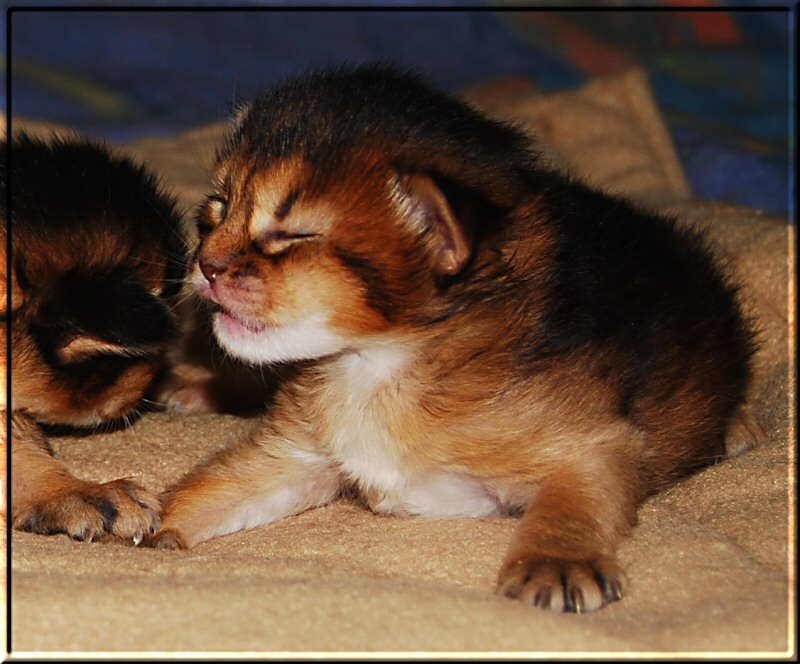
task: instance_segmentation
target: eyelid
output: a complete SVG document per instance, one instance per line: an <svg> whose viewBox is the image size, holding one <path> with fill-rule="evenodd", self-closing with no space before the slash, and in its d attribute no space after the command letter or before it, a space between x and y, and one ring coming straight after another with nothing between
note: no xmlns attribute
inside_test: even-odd
<svg viewBox="0 0 800 664"><path fill-rule="evenodd" d="M303 241L310 240L317 238L321 234L313 232L288 232L279 230L270 232L258 239L259 244L266 245L278 243L288 245Z"/></svg>
<svg viewBox="0 0 800 664"><path fill-rule="evenodd" d="M310 232L296 232L272 231L259 238L254 244L260 252L269 255L275 255L280 254L289 249L291 246L320 237L320 233Z"/></svg>

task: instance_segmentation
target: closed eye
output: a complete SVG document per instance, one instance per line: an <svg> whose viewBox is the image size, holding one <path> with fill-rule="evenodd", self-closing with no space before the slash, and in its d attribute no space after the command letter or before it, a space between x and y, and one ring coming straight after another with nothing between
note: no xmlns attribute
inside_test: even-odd
<svg viewBox="0 0 800 664"><path fill-rule="evenodd" d="M294 245L316 239L320 236L318 233L310 232L300 232L292 233L281 231L273 231L258 239L254 244L258 252L264 255L276 255L282 253Z"/></svg>

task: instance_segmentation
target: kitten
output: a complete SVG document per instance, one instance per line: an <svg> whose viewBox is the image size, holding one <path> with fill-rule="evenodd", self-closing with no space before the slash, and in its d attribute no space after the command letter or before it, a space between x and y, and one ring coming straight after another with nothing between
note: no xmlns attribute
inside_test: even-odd
<svg viewBox="0 0 800 664"><path fill-rule="evenodd" d="M11 342L11 520L14 528L43 534L66 533L80 541L114 536L138 540L157 528L159 504L155 496L128 478L97 484L78 479L53 457L42 424L92 427L132 415L161 365L161 357L174 329L173 305L185 271L185 246L175 204L146 170L100 145L76 138L42 141L20 133L8 146L4 142L1 169L0 212L3 220L0 256L3 292L2 308ZM6 256L8 226L11 230L10 256ZM1 371L4 382L7 369L4 356Z"/></svg>
<svg viewBox="0 0 800 664"><path fill-rule="evenodd" d="M520 522L498 574L497 593L557 611L592 611L620 598L626 579L615 558L616 544L634 523L640 501L679 478L724 456L726 435L732 448L751 446L760 430L744 404L755 342L737 304L736 288L726 283L699 235L542 167L527 137L408 75L379 65L315 72L274 88L241 111L216 161L212 188L198 216L203 239L189 276L214 311L215 336L228 352L252 363L295 363L296 374L282 385L259 432L199 466L165 493L160 532L147 543L161 548L186 548L220 535L265 524L325 503L354 487L373 511L389 514L458 517L521 513Z"/></svg>

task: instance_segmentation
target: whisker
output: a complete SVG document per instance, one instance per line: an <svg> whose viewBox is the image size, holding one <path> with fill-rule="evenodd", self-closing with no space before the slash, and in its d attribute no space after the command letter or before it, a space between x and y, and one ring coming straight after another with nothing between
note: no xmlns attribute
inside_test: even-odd
<svg viewBox="0 0 800 664"><path fill-rule="evenodd" d="M127 414L122 417L125 424L125 429L132 436L138 451L137 459L141 459L143 452L143 448L140 439L135 431L133 423ZM139 472L143 474L143 468L140 461L138 465Z"/></svg>
<svg viewBox="0 0 800 664"><path fill-rule="evenodd" d="M167 404L168 403L142 397L141 402L149 407L152 407L156 409L162 409L167 407Z"/></svg>
<svg viewBox="0 0 800 664"><path fill-rule="evenodd" d="M152 260L141 257L137 257L136 262L150 265L154 265L160 267L167 267L167 261L162 261Z"/></svg>

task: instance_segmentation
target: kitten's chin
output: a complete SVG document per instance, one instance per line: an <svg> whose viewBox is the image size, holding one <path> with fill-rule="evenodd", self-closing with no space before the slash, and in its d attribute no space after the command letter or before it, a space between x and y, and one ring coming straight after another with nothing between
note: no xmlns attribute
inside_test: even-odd
<svg viewBox="0 0 800 664"><path fill-rule="evenodd" d="M224 311L214 313L213 322L214 332L221 346L232 355L247 362L261 364L304 360L318 358L338 352L344 348L345 342L341 337L330 331L321 318L312 317L300 322L277 326L258 322L245 322Z"/></svg>

